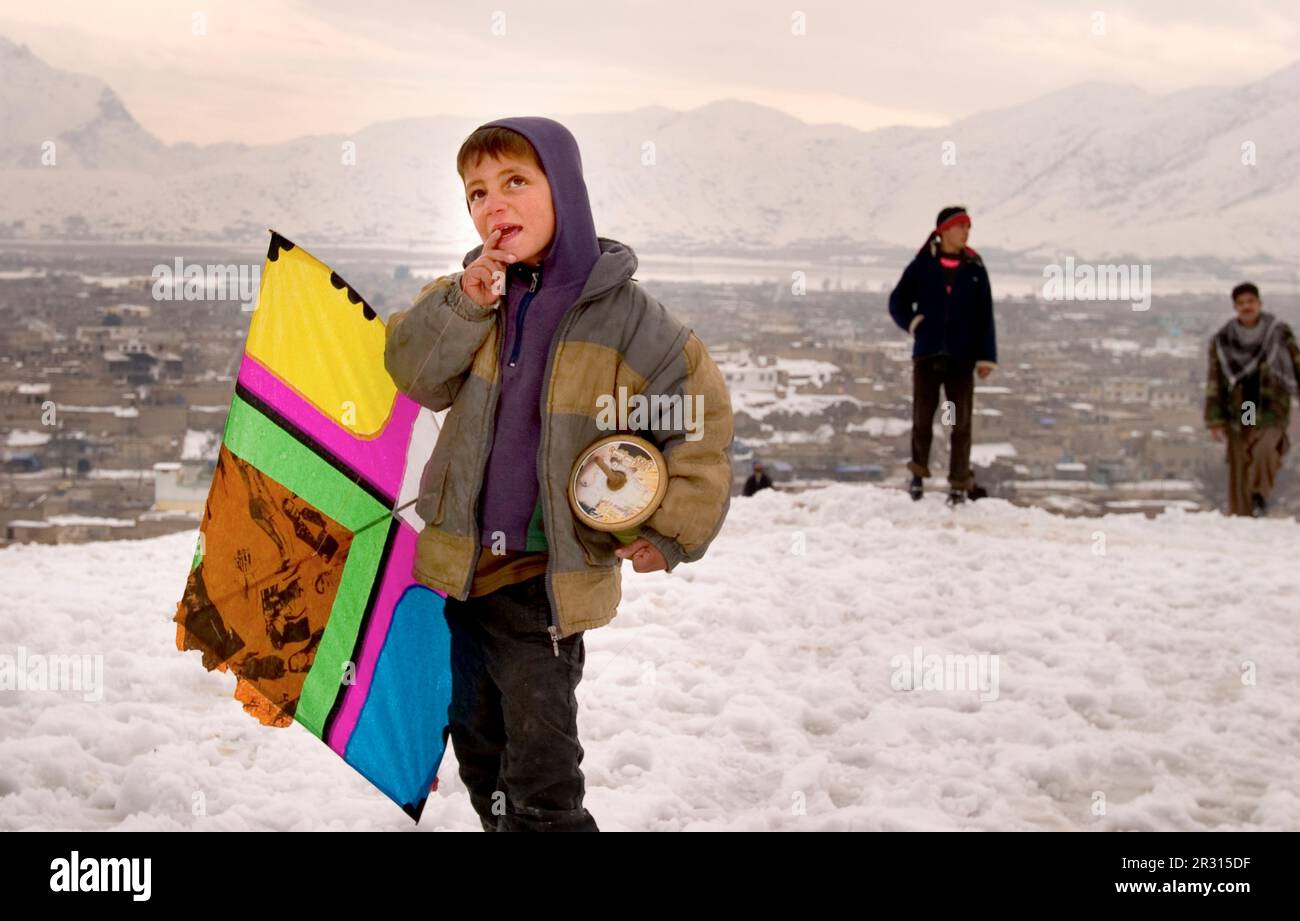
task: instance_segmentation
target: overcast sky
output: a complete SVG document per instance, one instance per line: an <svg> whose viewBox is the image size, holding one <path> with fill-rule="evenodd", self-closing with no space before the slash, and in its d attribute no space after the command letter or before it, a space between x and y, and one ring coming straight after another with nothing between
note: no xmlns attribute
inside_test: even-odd
<svg viewBox="0 0 1300 921"><path fill-rule="evenodd" d="M0 34L23 44L53 66L98 76L114 88L141 125L165 141L265 143L308 134L344 132L392 118L444 114L473 117L625 110L653 104L684 110L724 98L742 99L778 108L808 122L838 122L865 129L892 124L941 124L977 111L1019 103L1067 85L1096 80L1126 83L1157 94L1196 85L1246 83L1300 60L1300 5L1296 1L1150 0L1131 2L1044 0L885 2L691 2L455 0L192 1L0 0ZM795 11L803 12L807 34L793 35ZM194 34L194 13L206 16L206 34Z"/></svg>

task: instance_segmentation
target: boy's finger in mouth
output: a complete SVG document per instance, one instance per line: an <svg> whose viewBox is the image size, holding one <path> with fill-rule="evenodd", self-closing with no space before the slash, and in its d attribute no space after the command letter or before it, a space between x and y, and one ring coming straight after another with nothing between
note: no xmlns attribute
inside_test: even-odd
<svg viewBox="0 0 1300 921"><path fill-rule="evenodd" d="M497 224L494 229L494 233L498 233L497 245L504 243L518 236L522 231L522 226L517 224L507 223Z"/></svg>

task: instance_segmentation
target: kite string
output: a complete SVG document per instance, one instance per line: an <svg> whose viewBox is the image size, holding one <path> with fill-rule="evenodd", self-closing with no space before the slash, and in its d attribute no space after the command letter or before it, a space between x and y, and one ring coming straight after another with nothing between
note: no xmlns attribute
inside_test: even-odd
<svg viewBox="0 0 1300 921"><path fill-rule="evenodd" d="M277 571L247 583L241 589L237 589L217 598L208 597L209 602L215 607L239 594L245 594L249 589L256 588L282 574L283 570ZM385 514L353 530L351 535L355 536L377 525L388 521L399 512L418 501L419 496ZM322 538L310 554L302 556L294 560L295 564L301 563L311 555L318 555L320 550L328 536L328 531L322 531Z"/></svg>
<svg viewBox="0 0 1300 921"><path fill-rule="evenodd" d="M398 514L433 493L429 493L421 493L408 501L389 510L384 514L354 530L354 535L398 516ZM412 389L416 386L423 371L432 357L451 323L446 321L412 377ZM439 420L437 412L433 412L432 417L435 427L435 444L440 435L442 426ZM424 406L408 392L399 388L399 391L422 407ZM415 304L406 311L413 310L418 302L418 298ZM459 284L457 280L452 284ZM357 478L359 480L359 472Z"/></svg>
<svg viewBox="0 0 1300 921"><path fill-rule="evenodd" d="M436 350L451 323L449 320L443 326L428 352L421 362L412 378L412 389L416 386L421 374ZM392 517L396 517L398 513L409 507L424 498L426 494L422 493L403 504L390 510L387 515L380 517L358 529L360 531L373 526ZM442 426L435 411L432 418L436 427L435 436L440 436ZM424 406L407 391L401 391L404 395L413 400L419 405ZM418 303L418 298L415 304L406 310L413 310ZM458 285L460 280L453 280L452 284ZM502 294L498 292L498 300Z"/></svg>

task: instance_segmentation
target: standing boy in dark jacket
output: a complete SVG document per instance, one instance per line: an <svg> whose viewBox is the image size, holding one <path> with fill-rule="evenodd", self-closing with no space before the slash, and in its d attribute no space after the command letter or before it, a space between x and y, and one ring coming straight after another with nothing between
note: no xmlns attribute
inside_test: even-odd
<svg viewBox="0 0 1300 921"><path fill-rule="evenodd" d="M935 229L903 274L889 299L890 314L899 327L915 337L913 353L913 416L910 496L916 501L923 495L923 478L930 476L929 464L934 414L938 407L940 385L953 407L952 429L949 474L949 502L955 503L987 495L976 483L970 467L974 374L986 379L996 365L996 338L989 276L978 253L966 245L972 223L964 207L944 207L937 217Z"/></svg>

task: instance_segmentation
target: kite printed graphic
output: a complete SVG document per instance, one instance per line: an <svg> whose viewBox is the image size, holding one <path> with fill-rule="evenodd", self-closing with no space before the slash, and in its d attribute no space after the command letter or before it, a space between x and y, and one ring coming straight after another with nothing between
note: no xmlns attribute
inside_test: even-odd
<svg viewBox="0 0 1300 921"><path fill-rule="evenodd" d="M410 508L439 429L437 416L398 391L384 367L385 325L361 296L322 262L273 231L189 578L176 614L178 650L201 650L204 668L232 672L237 678L235 697L265 726L301 724L418 821L445 751L451 683L448 629L442 614L444 595L416 582L411 574L417 536L423 524Z"/></svg>

